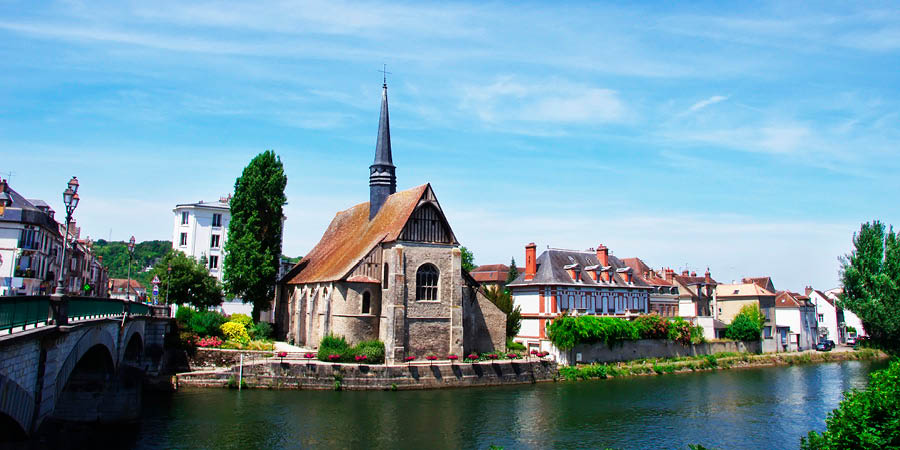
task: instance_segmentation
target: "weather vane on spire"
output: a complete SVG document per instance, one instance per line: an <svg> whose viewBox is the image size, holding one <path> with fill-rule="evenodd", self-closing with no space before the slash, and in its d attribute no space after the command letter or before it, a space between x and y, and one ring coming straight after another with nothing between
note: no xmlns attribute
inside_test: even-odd
<svg viewBox="0 0 900 450"><path fill-rule="evenodd" d="M389 74L393 74L390 72L386 71L386 64L383 64L383 69L380 71L383 75L383 82L385 89L386 87L386 75Z"/></svg>

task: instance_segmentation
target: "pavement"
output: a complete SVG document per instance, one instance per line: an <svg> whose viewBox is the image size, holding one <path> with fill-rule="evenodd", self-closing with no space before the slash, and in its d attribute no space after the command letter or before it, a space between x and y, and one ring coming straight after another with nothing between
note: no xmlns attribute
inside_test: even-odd
<svg viewBox="0 0 900 450"><path fill-rule="evenodd" d="M295 346L285 342L277 341L274 344L274 350L277 352L308 352L312 349L301 347Z"/></svg>

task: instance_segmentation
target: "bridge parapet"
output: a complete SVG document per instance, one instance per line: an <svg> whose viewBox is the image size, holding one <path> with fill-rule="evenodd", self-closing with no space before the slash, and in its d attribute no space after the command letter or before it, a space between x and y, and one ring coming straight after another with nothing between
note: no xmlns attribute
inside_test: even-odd
<svg viewBox="0 0 900 450"><path fill-rule="evenodd" d="M77 321L111 317L136 316L169 317L170 311L167 306L148 305L140 302L109 298L69 296L0 296L0 335L12 333L49 325L65 325Z"/></svg>

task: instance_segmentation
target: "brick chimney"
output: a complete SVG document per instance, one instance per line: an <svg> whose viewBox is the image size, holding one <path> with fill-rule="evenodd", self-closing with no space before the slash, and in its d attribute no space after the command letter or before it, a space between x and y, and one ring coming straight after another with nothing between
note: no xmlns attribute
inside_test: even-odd
<svg viewBox="0 0 900 450"><path fill-rule="evenodd" d="M710 284L711 284L712 281L710 272L709 268L707 268L705 274L704 279L705 277L705 283Z"/></svg>
<svg viewBox="0 0 900 450"><path fill-rule="evenodd" d="M600 243L596 250L596 255L599 261L600 265L604 267L609 266L609 251L607 247Z"/></svg>
<svg viewBox="0 0 900 450"><path fill-rule="evenodd" d="M674 272L675 271L670 268L666 268L665 270L664 268L664 276L666 280L670 282L674 280Z"/></svg>
<svg viewBox="0 0 900 450"><path fill-rule="evenodd" d="M536 273L536 246L533 242L526 245L525 250L526 259L525 264L525 281L529 281L533 279Z"/></svg>
<svg viewBox="0 0 900 450"><path fill-rule="evenodd" d="M686 277L690 275L690 274L689 270L686 269L682 271L682 276L684 276Z"/></svg>
<svg viewBox="0 0 900 450"><path fill-rule="evenodd" d="M696 277L697 275L698 274L694 271L692 271L691 274L692 277Z"/></svg>
<svg viewBox="0 0 900 450"><path fill-rule="evenodd" d="M805 294L808 296L810 296L813 291L813 288L810 286L806 286L805 289Z"/></svg>

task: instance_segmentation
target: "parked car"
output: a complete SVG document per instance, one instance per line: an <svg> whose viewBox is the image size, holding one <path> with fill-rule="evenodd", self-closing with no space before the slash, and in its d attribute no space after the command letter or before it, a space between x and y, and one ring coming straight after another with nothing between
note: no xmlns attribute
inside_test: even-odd
<svg viewBox="0 0 900 450"><path fill-rule="evenodd" d="M856 344L857 339L856 336L849 336L846 340L846 344L851 346Z"/></svg>
<svg viewBox="0 0 900 450"><path fill-rule="evenodd" d="M833 341L831 340L825 340L823 341L818 343L816 347L817 352L818 351L829 351L833 349L834 349L835 345Z"/></svg>

